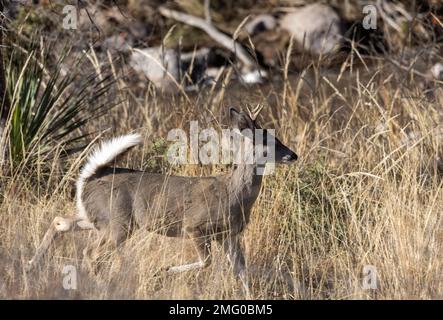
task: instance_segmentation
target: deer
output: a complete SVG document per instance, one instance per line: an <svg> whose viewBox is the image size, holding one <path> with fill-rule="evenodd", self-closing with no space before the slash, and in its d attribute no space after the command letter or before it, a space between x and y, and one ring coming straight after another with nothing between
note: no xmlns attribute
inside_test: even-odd
<svg viewBox="0 0 443 320"><path fill-rule="evenodd" d="M249 289L244 255L241 244L241 234L249 222L251 210L259 195L262 184L263 175L257 174L258 162L236 164L229 173L223 175L202 177L179 176L151 173L133 169L115 167L111 165L116 158L142 142L141 134L127 134L102 143L87 159L76 182L76 203L77 211L75 215L64 217L55 217L32 258L28 263L27 269L31 270L43 256L56 236L64 232L78 230L95 230L98 235L96 242L88 243L83 251L84 259L88 259L93 248L98 248L108 242L115 248L119 248L135 228L157 233L170 237L191 239L198 254L198 261L186 264L168 267L163 270L168 274L172 274L209 267L211 260L211 242L216 241L220 244L236 278L240 280L247 294ZM249 139L266 150L270 135L266 130L262 128L265 138L259 141L253 136L244 134L245 130L260 129L255 118L260 110L246 113L230 106L229 115L231 126L242 138ZM273 136L274 162L288 164L297 160L298 155Z"/></svg>

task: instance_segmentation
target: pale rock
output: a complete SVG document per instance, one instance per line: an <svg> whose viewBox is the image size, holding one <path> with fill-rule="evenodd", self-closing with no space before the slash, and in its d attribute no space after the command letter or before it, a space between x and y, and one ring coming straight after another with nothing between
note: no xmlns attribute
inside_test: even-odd
<svg viewBox="0 0 443 320"><path fill-rule="evenodd" d="M434 79L439 81L443 81L443 64L441 63L435 63L431 69L431 73Z"/></svg>
<svg viewBox="0 0 443 320"><path fill-rule="evenodd" d="M324 54L333 52L340 47L341 40L342 36L341 31L341 21L339 16L330 6L322 4L312 4L303 7L282 17L280 24L281 29L285 30L294 36L294 40L301 46L303 46L313 54Z"/></svg>
<svg viewBox="0 0 443 320"><path fill-rule="evenodd" d="M179 66L178 55L176 51L172 49L163 49L160 47L153 47L144 49L134 50L130 58L130 64L133 69L138 72L144 73L147 78L158 88L168 91L177 91L178 89L176 83L179 78Z"/></svg>
<svg viewBox="0 0 443 320"><path fill-rule="evenodd" d="M198 85L202 83L208 78L207 72L207 58L210 51L207 47L191 52L186 52L179 54L176 50L157 47L143 49L134 49L130 59L130 64L132 68L138 72L144 73L147 78L158 88L167 91L177 92L179 89L178 85L183 82L184 90L195 90Z"/></svg>

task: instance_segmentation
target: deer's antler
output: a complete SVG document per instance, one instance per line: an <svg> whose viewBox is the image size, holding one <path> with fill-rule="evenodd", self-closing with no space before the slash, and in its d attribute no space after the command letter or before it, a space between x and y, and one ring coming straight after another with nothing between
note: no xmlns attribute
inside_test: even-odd
<svg viewBox="0 0 443 320"><path fill-rule="evenodd" d="M251 118L251 119L255 120L264 107L264 105L257 104L257 106L253 109L251 110L247 105L247 108L249 115Z"/></svg>

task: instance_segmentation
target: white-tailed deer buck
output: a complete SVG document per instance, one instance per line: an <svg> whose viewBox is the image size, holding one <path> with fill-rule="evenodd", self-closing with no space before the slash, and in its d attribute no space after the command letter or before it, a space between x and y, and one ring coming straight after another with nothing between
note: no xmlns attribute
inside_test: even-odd
<svg viewBox="0 0 443 320"><path fill-rule="evenodd" d="M210 250L211 240L216 240L223 245L225 254L232 265L235 275L240 278L245 289L248 290L247 278L245 272L245 262L238 237L249 221L251 209L259 194L263 175L256 174L257 162L238 164L230 174L212 177L188 177L146 173L142 171L120 168L115 168L108 166L119 155L142 142L141 136L134 134L115 138L102 144L97 150L90 155L77 180L77 214L71 217L56 217L44 237L33 258L29 263L29 269L36 264L48 248L54 237L59 233L71 230L94 229L99 233L97 243L88 245L83 254L87 256L91 248L96 248L107 242L117 247L128 237L134 227L173 237L185 237L193 240L199 256L199 262L170 267L165 271L170 274L209 266L211 256ZM241 130L248 129L253 130L258 128L254 120L248 114L229 108L230 118L233 127ZM275 138L273 145L274 158L276 163L289 163L297 159L297 155ZM252 136L254 145L259 144L266 150L270 135L264 130L264 139L258 141Z"/></svg>

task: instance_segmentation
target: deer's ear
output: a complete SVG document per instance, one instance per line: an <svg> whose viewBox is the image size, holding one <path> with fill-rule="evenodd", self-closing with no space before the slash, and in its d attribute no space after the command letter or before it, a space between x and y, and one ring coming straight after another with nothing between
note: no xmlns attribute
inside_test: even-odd
<svg viewBox="0 0 443 320"><path fill-rule="evenodd" d="M230 118L231 123L233 127L238 129L241 131L245 129L249 129L253 130L254 128L254 122L248 115L243 112L238 112L235 108L231 107L229 110Z"/></svg>

